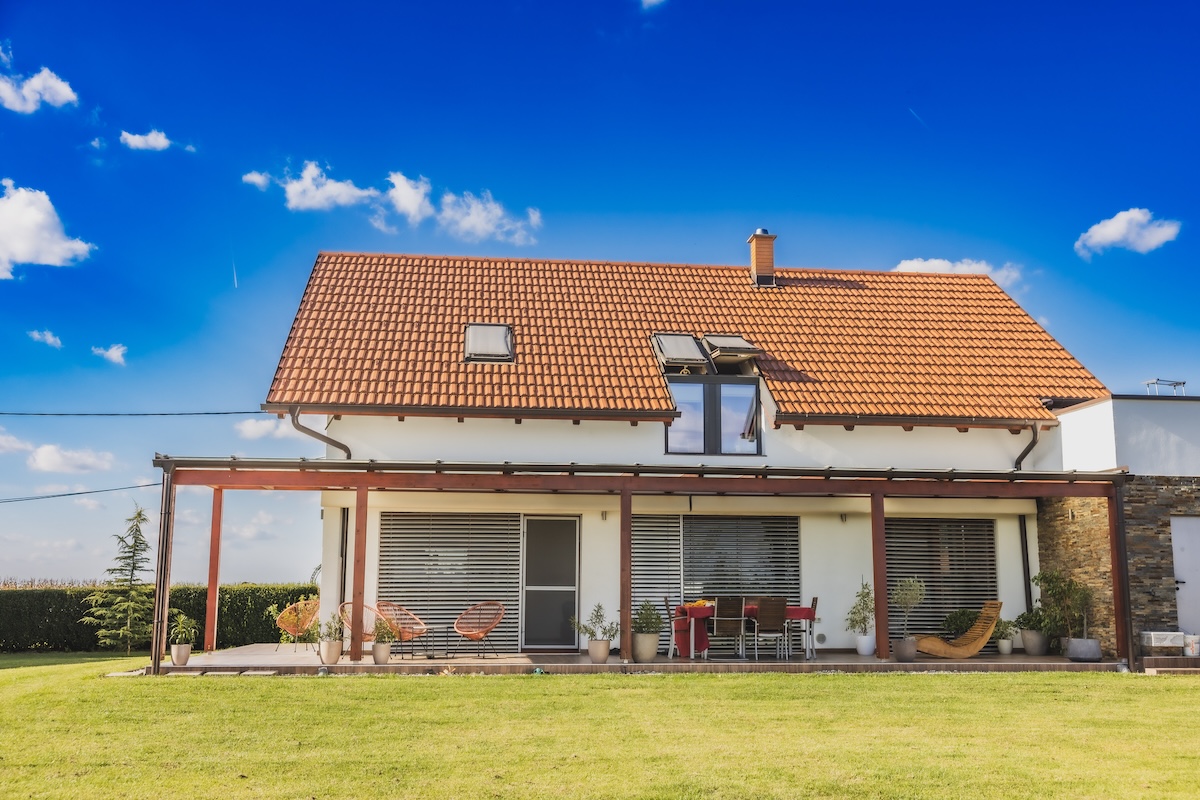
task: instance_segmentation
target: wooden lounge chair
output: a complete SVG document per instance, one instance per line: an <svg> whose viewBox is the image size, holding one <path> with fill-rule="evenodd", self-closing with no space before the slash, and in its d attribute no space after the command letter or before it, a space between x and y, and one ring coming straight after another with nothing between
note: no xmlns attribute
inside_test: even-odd
<svg viewBox="0 0 1200 800"><path fill-rule="evenodd" d="M950 642L936 636L926 636L918 639L916 645L918 651L934 656L946 658L968 658L976 655L989 640L999 619L1002 603L998 601L987 601L984 605L976 621L965 634Z"/></svg>

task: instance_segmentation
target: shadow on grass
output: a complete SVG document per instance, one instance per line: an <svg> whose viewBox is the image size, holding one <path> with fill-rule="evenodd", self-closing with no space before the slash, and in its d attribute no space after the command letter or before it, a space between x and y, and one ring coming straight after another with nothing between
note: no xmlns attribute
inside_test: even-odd
<svg viewBox="0 0 1200 800"><path fill-rule="evenodd" d="M108 651L97 651L95 652L38 652L0 653L0 670L16 668L76 664L138 657L149 661L149 651L134 651L127 656L124 652Z"/></svg>

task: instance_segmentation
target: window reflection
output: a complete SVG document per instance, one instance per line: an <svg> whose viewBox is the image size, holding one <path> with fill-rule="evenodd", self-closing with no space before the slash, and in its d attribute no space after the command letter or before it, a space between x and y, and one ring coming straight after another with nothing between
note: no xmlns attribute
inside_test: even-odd
<svg viewBox="0 0 1200 800"><path fill-rule="evenodd" d="M745 384L720 384L720 410L721 452L727 454L754 454L758 453L757 430L757 387Z"/></svg>
<svg viewBox="0 0 1200 800"><path fill-rule="evenodd" d="M704 453L704 385L697 383L673 383L669 386L676 405L681 414L667 429L667 453Z"/></svg>

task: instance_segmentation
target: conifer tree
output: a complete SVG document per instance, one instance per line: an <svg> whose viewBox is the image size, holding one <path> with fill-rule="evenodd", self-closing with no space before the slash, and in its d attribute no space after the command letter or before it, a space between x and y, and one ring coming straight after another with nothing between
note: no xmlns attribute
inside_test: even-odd
<svg viewBox="0 0 1200 800"><path fill-rule="evenodd" d="M109 577L105 583L85 599L92 608L81 621L98 627L98 641L101 646L118 648L123 645L128 653L136 646L148 642L151 637L151 618L153 614L153 587L142 578L148 567L150 546L142 532L142 526L148 522L145 510L135 504L135 513L126 520L128 526L124 535L114 534L118 542L118 552L113 565L105 572Z"/></svg>

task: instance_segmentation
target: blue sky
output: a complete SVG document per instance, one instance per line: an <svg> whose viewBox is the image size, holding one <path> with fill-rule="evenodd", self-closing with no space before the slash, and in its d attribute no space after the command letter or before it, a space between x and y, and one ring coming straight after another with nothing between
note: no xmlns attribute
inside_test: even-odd
<svg viewBox="0 0 1200 800"><path fill-rule="evenodd" d="M972 8L938 5L601 0L588 3L209 4L188 8L141 3L3 3L0 11L0 412L132 412L254 410L262 402L312 262L319 249L738 264L748 262L747 235L762 225L777 234L777 262L786 266L987 271L1115 393L1136 393L1154 377L1185 379L1200 393L1197 149L1200 134L1195 4L1094 4L1068 11L1027 4ZM318 455L319 448L261 417L86 418L0 416L0 499L155 482L152 455ZM156 512L157 490L147 489L0 505L0 578L88 578L101 575L135 500ZM319 560L314 496L236 493L227 503L226 580L304 580ZM174 577L198 581L205 573L209 493L181 494Z"/></svg>

